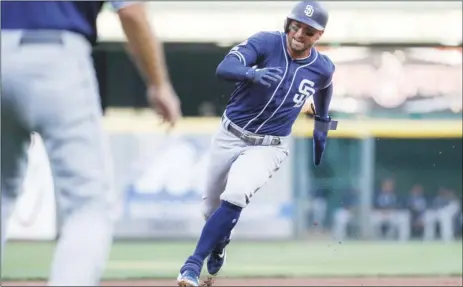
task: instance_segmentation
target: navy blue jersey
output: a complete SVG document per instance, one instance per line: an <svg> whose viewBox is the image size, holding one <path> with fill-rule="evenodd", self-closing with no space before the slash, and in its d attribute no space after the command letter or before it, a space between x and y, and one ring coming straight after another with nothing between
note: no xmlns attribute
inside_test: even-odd
<svg viewBox="0 0 463 287"><path fill-rule="evenodd" d="M97 32L96 21L99 13L105 1L1 1L1 30L9 29L32 30L64 30L78 33L83 35L94 45L97 38ZM118 9L123 6L125 2L112 2L114 8Z"/></svg>
<svg viewBox="0 0 463 287"><path fill-rule="evenodd" d="M379 209L393 209L397 208L399 204L398 199L394 193L380 192L379 192L376 197L375 202L375 207Z"/></svg>
<svg viewBox="0 0 463 287"><path fill-rule="evenodd" d="M293 125L306 99L330 85L335 67L328 57L319 53L316 49L312 48L310 56L304 59L293 60L287 51L286 34L279 32L259 32L233 48L226 57L237 56L245 66L258 68L273 67L278 67L284 72L282 80L274 84L269 88L246 81L237 83L226 108L226 115L235 124L253 133L280 136L286 136L290 134Z"/></svg>

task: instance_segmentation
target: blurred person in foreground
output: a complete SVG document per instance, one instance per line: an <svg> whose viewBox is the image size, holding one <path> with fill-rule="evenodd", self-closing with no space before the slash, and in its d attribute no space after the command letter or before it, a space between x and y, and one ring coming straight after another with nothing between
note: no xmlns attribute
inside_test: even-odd
<svg viewBox="0 0 463 287"><path fill-rule="evenodd" d="M424 226L424 215L427 208L427 200L424 194L423 186L419 184L415 184L411 189L408 196L407 201L407 207L410 212L411 218L411 233L413 237L419 236L423 234Z"/></svg>
<svg viewBox="0 0 463 287"><path fill-rule="evenodd" d="M232 231L238 222L242 211L249 205L254 196L280 168L289 155L289 139L294 123L300 114L302 107L308 98L313 97L315 105L315 112L313 133L314 149L314 165L319 166L326 146L329 131L335 129L337 122L332 121L328 111L333 92L332 77L336 67L327 56L320 53L314 46L322 36L328 21L328 12L316 1L301 1L296 4L285 21L284 32L276 31L257 32L246 40L232 48L217 67L216 74L222 79L236 83L220 124L211 143L206 187L203 198L203 213L206 221L198 240L196 247L180 268L177 282L179 286L200 286L199 278L205 262L207 261L207 271L212 278L222 270L226 259L226 246L230 243Z"/></svg>
<svg viewBox="0 0 463 287"><path fill-rule="evenodd" d="M378 236L382 237L384 233L384 229L386 231L385 236L391 236L396 233L400 241L405 241L409 239L410 235L410 212L406 209L402 208L398 197L395 190L395 181L392 179L384 179L379 190L375 197L371 219L371 223L374 233Z"/></svg>
<svg viewBox="0 0 463 287"><path fill-rule="evenodd" d="M4 228L22 191L22 186L28 161L27 154L32 132L39 134L44 142L50 162L59 210L63 222L58 243L55 250L48 285L53 286L98 286L112 245L114 217L113 210L115 191L112 186L112 168L102 122L102 114L96 78L92 63L91 52L97 40L96 18L105 2L55 1L41 2L27 1L1 1L1 58L2 85L1 124L1 154L2 228ZM110 2L117 12L128 41L128 46L146 81L148 99L157 113L173 127L181 116L180 104L168 77L162 46L150 27L144 4L139 2ZM6 239L6 230L2 230L2 250Z"/></svg>
<svg viewBox="0 0 463 287"><path fill-rule="evenodd" d="M424 240L434 240L436 237L436 227L439 226L440 233L442 241L447 242L453 241L455 238L455 224L460 208L461 203L454 191L443 187L440 187L437 194L432 201L429 209L424 213Z"/></svg>

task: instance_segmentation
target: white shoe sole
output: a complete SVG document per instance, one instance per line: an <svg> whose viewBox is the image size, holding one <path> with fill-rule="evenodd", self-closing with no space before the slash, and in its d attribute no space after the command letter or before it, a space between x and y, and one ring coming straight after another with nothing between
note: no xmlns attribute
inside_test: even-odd
<svg viewBox="0 0 463 287"><path fill-rule="evenodd" d="M182 278L182 276L180 273L177 278L177 283L179 287L199 287L199 285L192 281Z"/></svg>

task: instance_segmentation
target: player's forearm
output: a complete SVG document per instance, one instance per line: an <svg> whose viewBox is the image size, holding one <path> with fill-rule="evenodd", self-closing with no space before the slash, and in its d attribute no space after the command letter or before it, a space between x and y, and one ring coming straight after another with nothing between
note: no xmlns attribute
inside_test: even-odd
<svg viewBox="0 0 463 287"><path fill-rule="evenodd" d="M248 80L250 76L248 72L253 69L252 68L244 66L238 58L232 55L229 55L219 64L216 70L216 76L223 79L231 81L241 81Z"/></svg>
<svg viewBox="0 0 463 287"><path fill-rule="evenodd" d="M331 85L315 94L313 97L315 108L316 113L321 117L328 117L329 108L333 92L333 86L331 83Z"/></svg>
<svg viewBox="0 0 463 287"><path fill-rule="evenodd" d="M149 85L159 86L169 81L168 73L165 62L164 50L162 45L151 28L146 13L144 5L140 3L131 5L122 9L118 12L123 30L127 37L128 41L129 51L134 58L140 71Z"/></svg>

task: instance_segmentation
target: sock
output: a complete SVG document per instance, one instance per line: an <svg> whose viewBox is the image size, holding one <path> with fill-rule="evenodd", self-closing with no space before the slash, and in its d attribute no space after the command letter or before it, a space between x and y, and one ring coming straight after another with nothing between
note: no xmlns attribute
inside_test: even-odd
<svg viewBox="0 0 463 287"><path fill-rule="evenodd" d="M214 253L218 254L222 253L223 249L230 243L233 230L233 228L217 245L213 250L212 253ZM205 221L207 221L209 217L205 217Z"/></svg>
<svg viewBox="0 0 463 287"><path fill-rule="evenodd" d="M199 275L201 272L204 261L209 254L228 236L237 223L241 213L242 208L226 201L222 201L220 207L209 217L204 226L195 250L193 255L189 257L180 271L182 274L186 269L195 271Z"/></svg>

